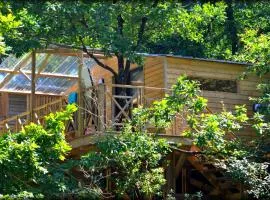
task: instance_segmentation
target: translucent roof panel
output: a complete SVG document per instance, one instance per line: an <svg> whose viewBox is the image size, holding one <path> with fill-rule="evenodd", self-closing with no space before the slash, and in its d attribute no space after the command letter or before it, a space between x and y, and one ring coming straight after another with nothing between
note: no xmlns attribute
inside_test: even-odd
<svg viewBox="0 0 270 200"><path fill-rule="evenodd" d="M42 53L38 53L37 55L36 53L36 70L39 71L39 68L42 67L42 63L45 61L47 54ZM26 65L22 67L22 70L25 71L31 71L32 66L31 59L29 59L26 64Z"/></svg>
<svg viewBox="0 0 270 200"><path fill-rule="evenodd" d="M0 84L1 82L5 77L7 74L8 73L0 73Z"/></svg>
<svg viewBox="0 0 270 200"><path fill-rule="evenodd" d="M21 59L22 58L17 58L13 55L10 56L4 59L2 63L0 64L0 68L9 69L11 69L12 70Z"/></svg>
<svg viewBox="0 0 270 200"><path fill-rule="evenodd" d="M52 55L50 58L48 63L43 72L51 73L55 73L69 75L77 75L78 69L79 61L78 57L72 56L68 56Z"/></svg>
<svg viewBox="0 0 270 200"><path fill-rule="evenodd" d="M59 78L45 77L41 77L37 79L36 84L36 92L49 93L60 94L65 91L72 86L77 83L77 80L65 78Z"/></svg>
<svg viewBox="0 0 270 200"><path fill-rule="evenodd" d="M80 58L77 56L66 56L57 54L49 53L36 53L36 92L40 93L57 94L62 94L66 92L69 88L77 84L78 79L78 68L80 64ZM17 57L11 55L3 61L0 65L0 84L9 73L11 70L12 77L6 81L0 90L11 91L26 92L31 93L31 71L32 63L31 54L26 54L20 58L15 58ZM90 58L83 58L83 67L91 68L97 64ZM17 70L14 70L16 66Z"/></svg>
<svg viewBox="0 0 270 200"><path fill-rule="evenodd" d="M83 59L84 65L85 66L90 69L96 65L96 63L93 59L89 58L85 58Z"/></svg>
<svg viewBox="0 0 270 200"><path fill-rule="evenodd" d="M4 90L21 91L31 91L31 83L24 75L20 74L16 75L14 75L10 81L6 84L5 85L3 88Z"/></svg>

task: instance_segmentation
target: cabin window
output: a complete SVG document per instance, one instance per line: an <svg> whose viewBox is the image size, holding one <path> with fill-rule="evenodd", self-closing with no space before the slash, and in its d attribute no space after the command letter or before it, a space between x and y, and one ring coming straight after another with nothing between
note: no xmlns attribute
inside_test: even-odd
<svg viewBox="0 0 270 200"><path fill-rule="evenodd" d="M190 77L191 80L195 80L199 82L201 84L200 87L201 90L212 91L228 92L233 93L237 93L237 81L235 80L226 80L212 79L196 77Z"/></svg>

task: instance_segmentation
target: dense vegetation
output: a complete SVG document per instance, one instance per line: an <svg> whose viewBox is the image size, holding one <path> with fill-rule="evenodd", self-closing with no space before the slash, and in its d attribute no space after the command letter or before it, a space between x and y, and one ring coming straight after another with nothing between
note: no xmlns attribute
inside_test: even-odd
<svg viewBox="0 0 270 200"><path fill-rule="evenodd" d="M0 192L8 198L23 196L48 197L68 195L90 195L97 197L105 194L100 190L104 185L104 177L99 174L109 167L117 188L110 195L128 194L138 198L149 196L159 192L164 179L160 165L169 148L164 142L151 138L142 128L149 119L158 129L167 126L171 121L176 113L185 110L190 128L186 135L194 138L194 142L210 158L221 158L215 161L225 167L228 175L249 186L250 195L258 199L269 199L269 160L265 155L267 148L267 140L270 134L270 83L261 83L258 87L262 92L262 97L254 100L264 105L260 112L249 118L243 105L239 105L234 112L225 111L209 115L203 112L208 102L201 97L197 83L182 76L174 87L174 94L156 103L150 108L140 108L135 111L136 120L127 125L120 136L108 138L97 145L102 150L98 153L89 153L78 162L61 162L69 149L62 136L63 128L62 119L68 117L67 112L49 116L47 126L43 127L32 124L19 133L7 135L0 140ZM206 0L170 2L157 1L140 3L136 1L91 2L85 1L13 1L0 2L0 54L9 53L22 54L32 49L44 47L51 44L82 49L102 67L110 71L115 77L117 83L129 83L130 63L143 64L143 59L138 52L176 54L191 56L232 60L252 63L242 78L254 73L259 77L269 75L270 67L270 4L266 1L238 1L230 0L220 1ZM258 135L257 139L247 144L236 138L232 140L225 140L224 135L229 132L234 134L247 124L251 125L256 131ZM116 56L118 60L118 72L100 62L94 54L94 49L100 49L106 56ZM75 166L81 166L91 180L96 179L90 185L77 187L82 184L68 172ZM120 169L124 173L118 175ZM44 142L45 137L48 141Z"/></svg>

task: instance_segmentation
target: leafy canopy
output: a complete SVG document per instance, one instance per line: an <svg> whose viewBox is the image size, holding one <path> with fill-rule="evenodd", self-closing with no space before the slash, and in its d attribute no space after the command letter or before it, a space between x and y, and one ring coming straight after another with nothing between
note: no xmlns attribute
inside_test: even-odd
<svg viewBox="0 0 270 200"><path fill-rule="evenodd" d="M84 170L93 174L98 174L107 169L110 169L109 179L113 182L115 187L113 192L116 196L120 196L124 194L135 195L136 193L141 197L155 195L161 195L161 188L165 183L164 170L161 165L164 158L170 151L168 143L164 140L154 138L146 132L134 132L131 126L128 125L121 131L120 135L108 135L104 140L97 142L98 152L91 152L82 157L81 164ZM100 184L100 182L94 182L96 185Z"/></svg>
<svg viewBox="0 0 270 200"><path fill-rule="evenodd" d="M8 35L10 37L15 37L15 35L18 35L17 29L21 24L21 22L15 19L15 17L9 7L8 4L6 4L2 2L0 2L0 55L5 53L8 48L6 46L4 41L4 37Z"/></svg>

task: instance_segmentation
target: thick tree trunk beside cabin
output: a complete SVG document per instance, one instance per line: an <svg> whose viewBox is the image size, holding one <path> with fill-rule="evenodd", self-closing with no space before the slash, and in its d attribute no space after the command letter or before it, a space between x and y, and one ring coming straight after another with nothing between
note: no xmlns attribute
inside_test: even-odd
<svg viewBox="0 0 270 200"><path fill-rule="evenodd" d="M130 75L130 61L128 60L125 61L122 56L117 56L118 62L118 72L117 76L114 77L114 83L118 85L129 85L131 84ZM117 96L123 96L121 97L127 96L131 96L131 90L130 88L120 87L115 87L113 93ZM115 99L122 109L124 107L129 99L125 98L115 98ZM121 112L120 108L116 105L114 105L114 117L115 117ZM121 123L123 119L123 115L122 115L118 118L118 122L116 123ZM125 110L127 110L131 107L129 105L129 108Z"/></svg>
<svg viewBox="0 0 270 200"><path fill-rule="evenodd" d="M236 22L234 16L233 4L233 0L225 0L226 4L227 4L226 13L227 17L227 21L226 28L228 32L228 37L230 38L231 42L231 46L232 54L235 55L238 49L238 40L237 31Z"/></svg>

